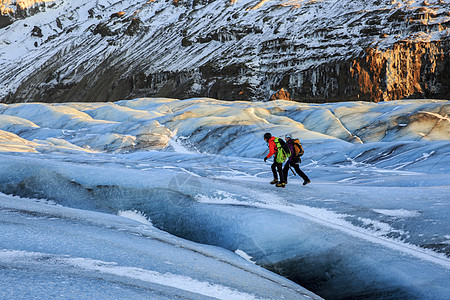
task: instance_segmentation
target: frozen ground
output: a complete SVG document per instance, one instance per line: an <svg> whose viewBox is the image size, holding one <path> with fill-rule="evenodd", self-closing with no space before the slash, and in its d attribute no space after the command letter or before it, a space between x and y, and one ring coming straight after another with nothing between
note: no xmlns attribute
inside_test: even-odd
<svg viewBox="0 0 450 300"><path fill-rule="evenodd" d="M302 298L310 299L317 297L292 282L258 267L231 253L218 248L205 246L181 240L154 228L148 222L144 223L117 216L68 208L35 200L15 198L0 194L2 236L0 253L1 277L0 299L24 299L28 298L41 299L147 299L151 298L166 299L201 299L211 297L222 299L244 299L277 298L279 294L291 299ZM121 212L127 216L135 216L137 220L140 215L135 212Z"/></svg>
<svg viewBox="0 0 450 300"><path fill-rule="evenodd" d="M58 291L64 296L75 295L145 296L147 292L170 298L175 294L182 297L265 298L297 298L306 293L301 287L257 267L255 263L280 274L329 299L350 297L428 299L445 299L450 293L450 166L449 102L428 100L381 103L345 103L313 105L280 101L267 103L223 102L211 99L137 99L113 103L23 104L0 106L0 153L1 228L0 257L2 282L14 277L14 284L0 289L7 297ZM267 183L271 180L270 165L261 161L267 149L262 137L267 130L278 136L290 133L300 138L306 148L301 167L312 179L311 185L303 186L297 176L291 176L286 189L277 189ZM127 220L129 216L142 222ZM174 236L203 244L188 242Z"/></svg>

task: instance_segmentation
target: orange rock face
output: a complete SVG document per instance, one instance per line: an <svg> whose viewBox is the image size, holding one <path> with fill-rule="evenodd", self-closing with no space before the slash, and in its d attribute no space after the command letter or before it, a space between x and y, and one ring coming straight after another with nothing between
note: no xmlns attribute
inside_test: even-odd
<svg viewBox="0 0 450 300"><path fill-rule="evenodd" d="M270 97L270 100L291 100L290 94L284 89L282 87L281 89Z"/></svg>
<svg viewBox="0 0 450 300"><path fill-rule="evenodd" d="M415 97L423 98L428 97L438 94L442 97L449 94L448 90L450 82L449 53L448 45L444 46L441 42L432 43L422 42L410 42L406 41L395 44L393 48L383 51L375 49L368 49L367 54L363 59L353 60L350 70L351 77L356 80L358 97L377 101L394 100Z"/></svg>

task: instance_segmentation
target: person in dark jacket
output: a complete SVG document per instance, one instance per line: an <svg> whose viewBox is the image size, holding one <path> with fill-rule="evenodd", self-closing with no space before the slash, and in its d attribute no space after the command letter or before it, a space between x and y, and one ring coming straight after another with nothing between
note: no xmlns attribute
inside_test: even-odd
<svg viewBox="0 0 450 300"><path fill-rule="evenodd" d="M277 187L281 187L284 188L285 186L285 179L282 167L282 163L277 163L276 159L278 150L275 141L276 138L274 137L269 133L265 133L264 136L264 140L268 143L269 149L269 153L264 159L265 163L273 154L274 158L274 161L271 167L273 174L274 179L269 183L273 184L276 184ZM280 181L278 181L278 174L280 178Z"/></svg>
<svg viewBox="0 0 450 300"><path fill-rule="evenodd" d="M285 165L283 169L283 173L285 180L286 184L287 182L288 174L290 167L293 167L298 175L304 180L303 185L305 185L311 182L311 181L308 177L299 167L301 160L299 156L298 157L294 157L294 141L290 135L286 135L286 143L291 151L291 155Z"/></svg>

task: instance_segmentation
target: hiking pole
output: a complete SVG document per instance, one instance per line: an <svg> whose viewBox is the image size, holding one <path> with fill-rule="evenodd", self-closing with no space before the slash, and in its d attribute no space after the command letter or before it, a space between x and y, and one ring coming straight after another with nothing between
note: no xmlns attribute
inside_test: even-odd
<svg viewBox="0 0 450 300"><path fill-rule="evenodd" d="M290 166L289 168L295 177L297 175Z"/></svg>

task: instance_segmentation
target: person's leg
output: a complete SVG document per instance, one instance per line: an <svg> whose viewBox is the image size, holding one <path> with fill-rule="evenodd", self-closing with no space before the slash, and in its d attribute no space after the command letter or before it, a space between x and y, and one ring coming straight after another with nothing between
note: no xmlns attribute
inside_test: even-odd
<svg viewBox="0 0 450 300"><path fill-rule="evenodd" d="M283 188L285 187L285 183L283 171L283 164L281 163L277 163L276 166L277 170L279 174L280 179L279 183L276 184L277 187L281 187Z"/></svg>
<svg viewBox="0 0 450 300"><path fill-rule="evenodd" d="M288 175L290 164L290 162L287 162L284 167L283 170L283 172L285 183L287 183Z"/></svg>
<svg viewBox="0 0 450 300"><path fill-rule="evenodd" d="M285 178L283 172L283 164L281 163L277 163L276 165L276 169L277 168L280 179L281 184L282 183L285 183Z"/></svg>
<svg viewBox="0 0 450 300"><path fill-rule="evenodd" d="M299 168L299 164L295 164L294 167L294 168L297 173L304 181L303 185L304 184L305 185L311 181L305 173Z"/></svg>
<svg viewBox="0 0 450 300"><path fill-rule="evenodd" d="M276 162L272 162L274 163L271 166L271 168L273 175L274 180L271 183L273 184L278 182L278 178L276 166Z"/></svg>

